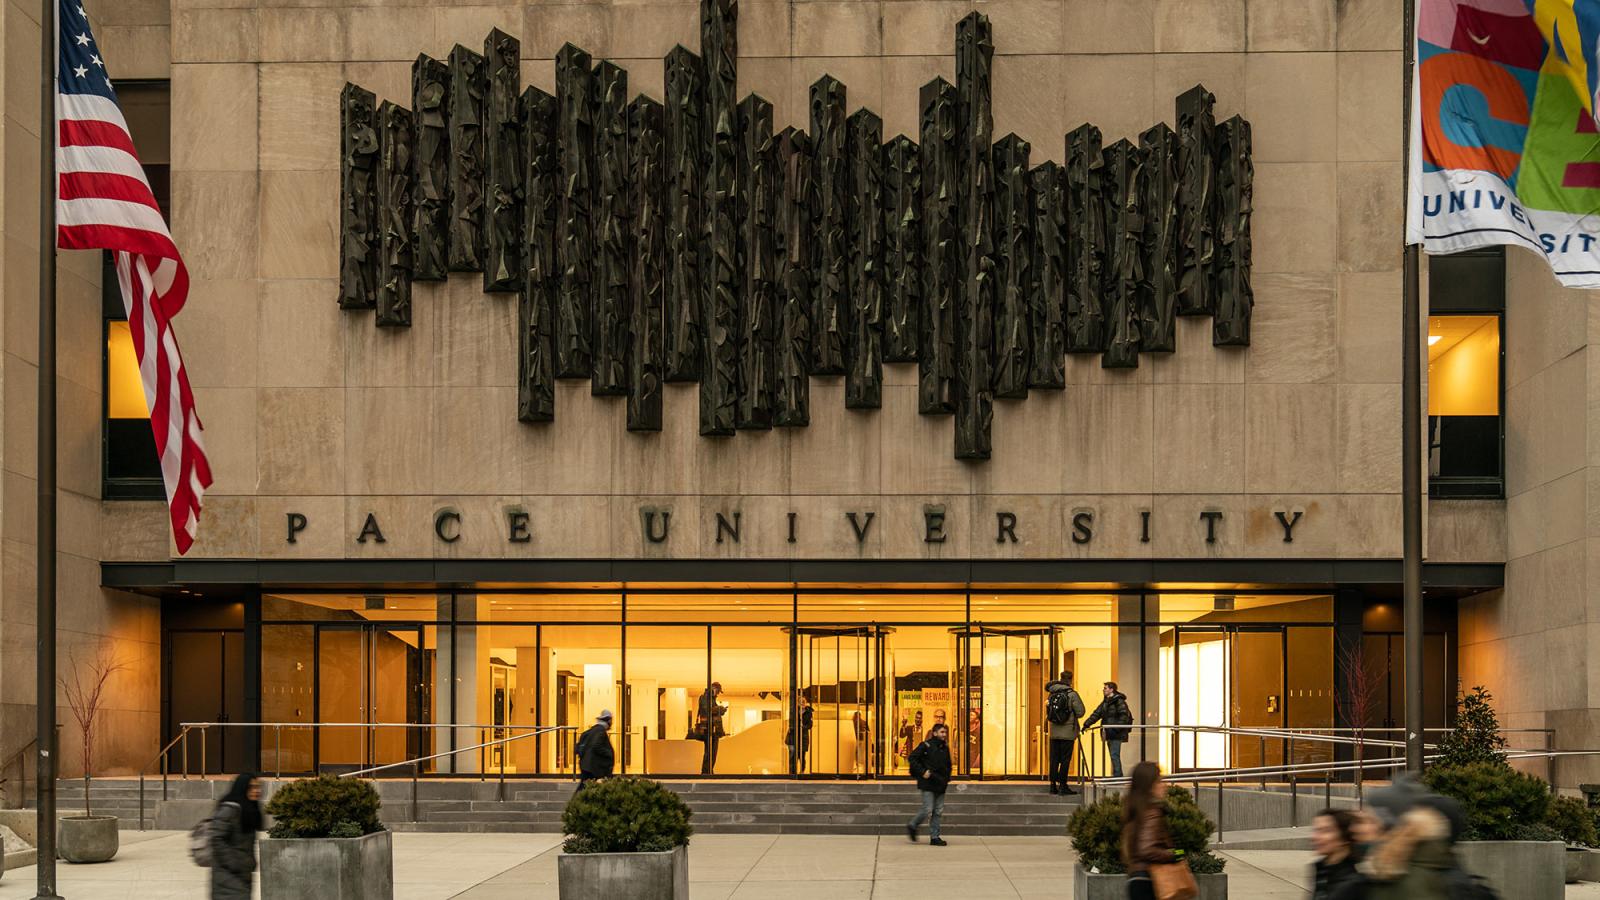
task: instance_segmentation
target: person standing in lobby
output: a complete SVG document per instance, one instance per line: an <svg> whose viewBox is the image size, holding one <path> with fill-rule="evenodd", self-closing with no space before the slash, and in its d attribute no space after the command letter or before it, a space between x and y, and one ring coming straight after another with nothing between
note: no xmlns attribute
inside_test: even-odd
<svg viewBox="0 0 1600 900"><path fill-rule="evenodd" d="M610 710L603 710L597 718L596 723L580 737L575 748L579 763L580 778L578 790L582 790L590 781L610 777L614 768L614 751L609 736L613 718Z"/></svg>
<svg viewBox="0 0 1600 900"><path fill-rule="evenodd" d="M1047 696L1046 715L1049 725L1049 770L1051 794L1077 794L1069 785L1070 765L1074 746L1080 732L1079 721L1086 709L1080 696L1072 687L1072 672L1063 671L1059 679L1053 680L1046 685Z"/></svg>
<svg viewBox="0 0 1600 900"><path fill-rule="evenodd" d="M1109 757L1111 777L1120 778L1124 776L1120 751L1130 735L1133 718L1125 695L1120 692L1115 681L1106 681L1103 686L1103 699L1096 709L1082 725L1083 730L1091 728L1098 722L1102 723L1102 737Z"/></svg>
<svg viewBox="0 0 1600 900"><path fill-rule="evenodd" d="M931 729L929 737L913 750L908 761L910 772L916 779L922 802L919 813L906 824L908 836L913 843L918 840L918 829L925 819L930 823L930 846L944 846L948 843L941 838L940 829L946 791L952 775L952 761L948 743L949 729L944 725L936 725Z"/></svg>

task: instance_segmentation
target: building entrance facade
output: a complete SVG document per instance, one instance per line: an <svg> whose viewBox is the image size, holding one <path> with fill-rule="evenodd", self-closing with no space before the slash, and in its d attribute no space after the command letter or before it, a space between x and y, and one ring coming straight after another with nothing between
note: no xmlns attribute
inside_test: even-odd
<svg viewBox="0 0 1600 900"><path fill-rule="evenodd" d="M958 776L987 779L1045 779L1048 768L1047 683L1067 671L1092 713L1109 683L1125 695L1139 727L1123 758L1155 758L1169 771L1310 761L1327 745L1226 735L1205 728L1328 729L1339 724L1333 693L1340 632L1333 595L1274 590L1226 594L1201 586L1134 592L964 590L915 592L865 585L779 591L648 588L356 595L314 591L261 595L259 634L245 644L259 647L260 721L285 724L259 737L261 770L304 773L384 765L522 734L529 738L423 763L422 771L439 775L571 776L573 740L604 711L612 711L618 773L665 777L862 779L906 776L908 755L936 724L947 724ZM1098 730L1083 738L1072 772L1093 776L1111 769Z"/></svg>

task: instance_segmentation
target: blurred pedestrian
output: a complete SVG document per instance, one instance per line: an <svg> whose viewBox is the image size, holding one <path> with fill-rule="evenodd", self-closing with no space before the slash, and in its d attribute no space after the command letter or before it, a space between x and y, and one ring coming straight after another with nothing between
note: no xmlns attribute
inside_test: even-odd
<svg viewBox="0 0 1600 900"><path fill-rule="evenodd" d="M615 756L609 733L613 720L612 712L608 709L601 712L594 725L579 738L575 749L579 764L580 780L577 790L582 790L590 781L610 777L614 770Z"/></svg>
<svg viewBox="0 0 1600 900"><path fill-rule="evenodd" d="M1361 850L1354 837L1358 818L1349 810L1329 808L1320 812L1314 817L1311 836L1312 848L1317 855L1313 870L1313 889L1312 900L1360 900L1364 895L1364 881L1357 869Z"/></svg>
<svg viewBox="0 0 1600 900"><path fill-rule="evenodd" d="M255 853L257 834L263 826L263 817L260 805L261 789L259 779L252 773L242 773L236 777L229 790L218 804L210 820L209 844L211 871L211 897L215 900L249 900L252 895L252 879L257 866Z"/></svg>

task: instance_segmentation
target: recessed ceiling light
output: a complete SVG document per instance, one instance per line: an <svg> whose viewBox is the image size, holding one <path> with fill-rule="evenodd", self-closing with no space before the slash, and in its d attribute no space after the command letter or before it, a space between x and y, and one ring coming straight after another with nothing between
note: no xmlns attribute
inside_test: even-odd
<svg viewBox="0 0 1600 900"><path fill-rule="evenodd" d="M1433 346L1442 339L1442 335L1428 335L1428 345Z"/></svg>

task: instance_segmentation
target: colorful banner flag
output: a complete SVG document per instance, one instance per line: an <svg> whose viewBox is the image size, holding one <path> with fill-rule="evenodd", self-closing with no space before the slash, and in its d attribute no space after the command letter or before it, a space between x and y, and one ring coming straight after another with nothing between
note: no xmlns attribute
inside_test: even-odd
<svg viewBox="0 0 1600 900"><path fill-rule="evenodd" d="M1600 0L1418 0L1407 243L1419 243L1432 254L1500 244L1520 245L1544 255L1564 286L1600 288L1600 133L1594 116L1600 76Z"/></svg>

